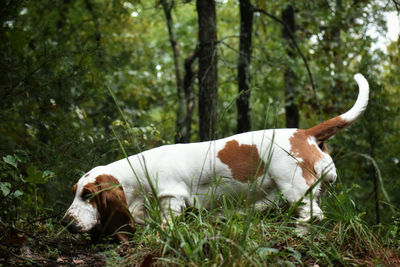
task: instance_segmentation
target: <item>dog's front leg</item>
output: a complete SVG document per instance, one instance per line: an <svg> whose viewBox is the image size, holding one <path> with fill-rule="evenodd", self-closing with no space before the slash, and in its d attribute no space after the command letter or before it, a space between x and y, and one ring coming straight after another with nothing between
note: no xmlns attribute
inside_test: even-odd
<svg viewBox="0 0 400 267"><path fill-rule="evenodd" d="M297 207L296 211L298 215L298 222L302 223L311 221L312 219L319 220L323 220L323 213L319 206L317 202L317 197L314 193L319 192L319 188L314 188L313 193L314 198L310 198L309 194L307 194L309 187L304 183L304 179L302 177L298 171L292 181L281 178L274 179L279 188L286 198L292 205L296 205L299 200L301 200L301 204Z"/></svg>
<svg viewBox="0 0 400 267"><path fill-rule="evenodd" d="M309 222L313 219L319 221L323 220L323 213L318 204L315 200L315 198L312 202L309 197L305 197L302 202L302 206L301 204L297 209L298 217L299 215L298 221L301 222Z"/></svg>
<svg viewBox="0 0 400 267"><path fill-rule="evenodd" d="M185 202L185 198L181 196L164 196L158 199L160 199L161 212L162 220L162 226L165 227L171 226L173 223L173 218L179 216L185 208L186 206Z"/></svg>
<svg viewBox="0 0 400 267"><path fill-rule="evenodd" d="M307 198L303 199L302 204L297 208L297 212L298 216L296 227L296 232L300 235L307 235L310 231L310 225L309 223L314 220L319 221L323 219L323 213L319 206L315 200L311 201L309 197L305 197Z"/></svg>

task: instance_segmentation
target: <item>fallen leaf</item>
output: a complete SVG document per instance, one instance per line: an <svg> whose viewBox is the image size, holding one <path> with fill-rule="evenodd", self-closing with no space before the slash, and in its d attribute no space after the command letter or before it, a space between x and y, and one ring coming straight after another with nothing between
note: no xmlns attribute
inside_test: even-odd
<svg viewBox="0 0 400 267"><path fill-rule="evenodd" d="M75 260L74 258L73 263L76 264L83 264L84 262L84 260Z"/></svg>

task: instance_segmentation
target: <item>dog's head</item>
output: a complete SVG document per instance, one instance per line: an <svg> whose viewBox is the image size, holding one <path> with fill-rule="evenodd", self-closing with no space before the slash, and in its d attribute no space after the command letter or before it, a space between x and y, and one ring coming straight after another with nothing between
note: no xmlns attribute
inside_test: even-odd
<svg viewBox="0 0 400 267"><path fill-rule="evenodd" d="M119 240L124 242L128 240L129 234L135 232L135 227L128 208L123 188L117 179L110 175L105 174L97 175L92 175L90 172L81 178L73 187L74 200L63 218L61 222L71 233L82 233L89 232L94 240L102 236L114 235Z"/></svg>

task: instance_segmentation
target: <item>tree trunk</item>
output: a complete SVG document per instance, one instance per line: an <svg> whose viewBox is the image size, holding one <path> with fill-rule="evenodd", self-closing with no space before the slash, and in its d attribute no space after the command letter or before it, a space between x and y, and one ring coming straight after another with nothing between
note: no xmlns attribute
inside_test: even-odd
<svg viewBox="0 0 400 267"><path fill-rule="evenodd" d="M249 131L251 127L250 108L249 102L250 98L250 70L249 72L251 57L252 36L253 16L253 8L249 0L239 0L240 8L240 40L238 66L238 83L239 95L236 101L237 109L237 133L245 132Z"/></svg>
<svg viewBox="0 0 400 267"><path fill-rule="evenodd" d="M186 113L184 126L182 129L182 135L181 142L186 143L190 142L191 124L192 116L195 104L195 96L193 92L193 85L195 74L193 70L193 63L198 55L198 49L196 46L194 53L188 56L185 60L184 66L185 72L183 89L184 89L186 105Z"/></svg>
<svg viewBox="0 0 400 267"><path fill-rule="evenodd" d="M286 128L299 128L299 114L297 105L294 101L295 91L296 76L293 70L291 65L294 61L295 57L294 51L295 47L292 40L290 36L291 34L293 35L295 31L295 26L294 11L292 6L288 5L282 12L282 20L286 26L282 27L282 35L284 39L289 43L286 50L289 58L291 59L289 64L284 70L284 84L285 102L286 124Z"/></svg>
<svg viewBox="0 0 400 267"><path fill-rule="evenodd" d="M171 11L175 1L162 0L161 2L166 19L169 36L169 39L173 53L175 72L177 91L178 104L177 113L175 135L175 143L180 143L184 142L189 139L190 131L188 133L187 129L185 113L186 113L185 106L185 97L184 86L180 62L180 51L179 46L176 35L173 25L173 21Z"/></svg>
<svg viewBox="0 0 400 267"><path fill-rule="evenodd" d="M217 108L218 91L217 90L217 44L216 21L216 6L214 0L196 0L196 6L198 14L199 36L199 52L198 56L199 60L199 69L198 73L199 85L199 132L200 140L204 141L216 138Z"/></svg>

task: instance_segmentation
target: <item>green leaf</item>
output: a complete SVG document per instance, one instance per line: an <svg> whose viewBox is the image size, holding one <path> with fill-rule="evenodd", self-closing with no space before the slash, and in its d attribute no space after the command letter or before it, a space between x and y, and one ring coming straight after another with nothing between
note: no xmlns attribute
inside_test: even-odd
<svg viewBox="0 0 400 267"><path fill-rule="evenodd" d="M19 190L16 190L13 194L14 197L19 197L23 195L23 192Z"/></svg>
<svg viewBox="0 0 400 267"><path fill-rule="evenodd" d="M1 182L0 185L0 191L2 192L3 196L7 196L10 192L11 184L7 182Z"/></svg>
<svg viewBox="0 0 400 267"><path fill-rule="evenodd" d="M14 156L8 155L4 157L3 156L3 161L10 165L11 165L16 168L17 168L18 163L16 158Z"/></svg>
<svg viewBox="0 0 400 267"><path fill-rule="evenodd" d="M184 251L185 253L189 258L192 254L192 250L187 242L183 241L181 244L181 247Z"/></svg>
<svg viewBox="0 0 400 267"><path fill-rule="evenodd" d="M47 182L47 181L44 176L42 172L38 170L32 165L27 168L28 177L26 179L27 182L35 184L43 184Z"/></svg>
<svg viewBox="0 0 400 267"><path fill-rule="evenodd" d="M49 170L44 170L46 171L43 171L42 175L45 180L48 181L50 179L55 177L55 173Z"/></svg>

